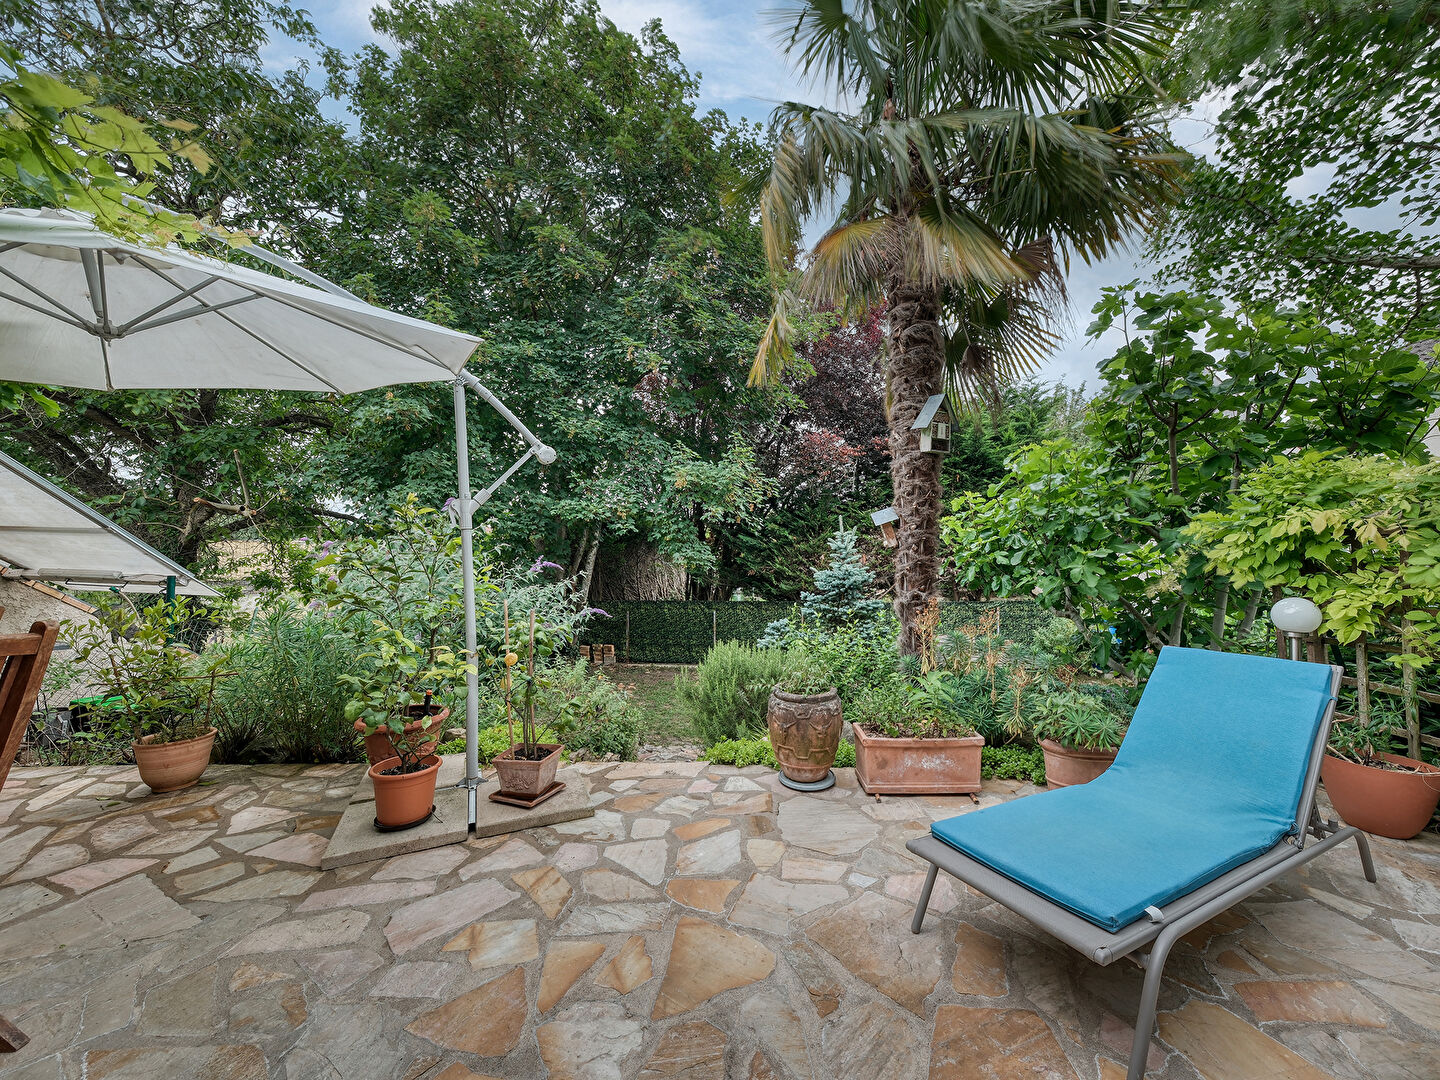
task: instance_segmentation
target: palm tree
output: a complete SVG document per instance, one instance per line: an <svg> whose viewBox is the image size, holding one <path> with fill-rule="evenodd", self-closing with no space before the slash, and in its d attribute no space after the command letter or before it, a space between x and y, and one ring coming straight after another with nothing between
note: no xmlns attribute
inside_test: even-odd
<svg viewBox="0 0 1440 1080"><path fill-rule="evenodd" d="M929 396L946 391L957 404L974 404L1033 367L1054 343L1053 320L1063 301L1063 271L1072 255L1097 259L1154 218L1177 194L1185 159L1168 140L1158 116L1162 102L1145 73L1166 51L1182 7L1134 0L799 0L772 14L780 40L800 72L834 92L839 108L783 102L771 118L777 143L771 168L755 180L770 267L790 281L778 294L751 373L751 383L776 382L792 360L791 337L804 304L829 305L854 313L883 301L887 310L887 406L894 506L899 516L895 595L903 653L916 651L916 618L937 593L940 456L922 452L911 426ZM838 218L809 253L803 272L793 270L804 219L829 206L839 206Z"/></svg>

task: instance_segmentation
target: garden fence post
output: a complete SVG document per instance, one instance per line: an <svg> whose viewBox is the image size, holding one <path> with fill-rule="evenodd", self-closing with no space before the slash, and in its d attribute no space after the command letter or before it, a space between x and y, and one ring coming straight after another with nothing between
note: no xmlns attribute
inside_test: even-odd
<svg viewBox="0 0 1440 1080"><path fill-rule="evenodd" d="M1420 759L1420 733L1415 669L1409 662L1401 666L1407 746L1407 756L1413 759ZM1407 655L1413 652L1412 634L1412 625L1408 619L1401 619L1401 638L1402 648Z"/></svg>
<svg viewBox="0 0 1440 1080"><path fill-rule="evenodd" d="M630 623L630 613L627 609L625 616L624 647L624 662L628 664L630 662L629 651Z"/></svg>
<svg viewBox="0 0 1440 1080"><path fill-rule="evenodd" d="M1357 721L1362 726L1368 726L1370 714L1370 688L1368 674L1368 648L1366 636L1362 634L1355 643L1356 666L1356 681Z"/></svg>
<svg viewBox="0 0 1440 1080"><path fill-rule="evenodd" d="M718 609L712 607L712 648L718 645Z"/></svg>

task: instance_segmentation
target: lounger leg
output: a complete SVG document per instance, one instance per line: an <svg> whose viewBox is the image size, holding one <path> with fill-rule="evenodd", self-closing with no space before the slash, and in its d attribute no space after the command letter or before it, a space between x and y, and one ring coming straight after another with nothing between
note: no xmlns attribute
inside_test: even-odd
<svg viewBox="0 0 1440 1080"><path fill-rule="evenodd" d="M1377 878L1367 834L1357 829L1354 834L1359 852L1365 878L1369 883L1377 883Z"/></svg>
<svg viewBox="0 0 1440 1080"><path fill-rule="evenodd" d="M1167 928L1157 937L1145 961L1145 974L1135 1027L1135 1034L1129 1066L1127 1080L1143 1080L1151 1041L1155 1025L1158 997L1163 976L1163 970L1170 951L1178 935L1172 935Z"/></svg>
<svg viewBox="0 0 1440 1080"><path fill-rule="evenodd" d="M912 933L917 934L921 932L924 919L933 888L935 884L939 869L937 864L931 863L929 870L918 900L916 909L912 922Z"/></svg>

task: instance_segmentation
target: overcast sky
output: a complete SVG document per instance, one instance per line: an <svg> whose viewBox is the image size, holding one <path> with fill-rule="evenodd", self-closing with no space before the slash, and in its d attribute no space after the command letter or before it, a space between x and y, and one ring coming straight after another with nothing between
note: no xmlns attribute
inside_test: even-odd
<svg viewBox="0 0 1440 1080"><path fill-rule="evenodd" d="M783 100L816 100L815 90L794 77L784 56L772 41L772 27L764 14L774 8L776 0L600 0L601 11L622 29L637 34L650 19L660 19L667 35L677 43L682 61L692 73L700 73L700 109L721 108L731 116L763 123L776 103ZM1149 268L1137 260L1136 253L1119 253L1096 265L1072 264L1067 282L1071 302L1061 345L1038 373L1043 380L1064 380L1073 387L1084 383L1096 388L1095 364L1114 349L1114 337L1098 344L1089 342L1083 335L1101 288L1148 276ZM368 23L373 0L311 0L308 6L325 42L350 53L376 38ZM1175 134L1193 151L1203 151L1208 128L1202 123L1186 121ZM282 42L272 46L271 60L280 67L293 62ZM825 222L806 230L813 237Z"/></svg>

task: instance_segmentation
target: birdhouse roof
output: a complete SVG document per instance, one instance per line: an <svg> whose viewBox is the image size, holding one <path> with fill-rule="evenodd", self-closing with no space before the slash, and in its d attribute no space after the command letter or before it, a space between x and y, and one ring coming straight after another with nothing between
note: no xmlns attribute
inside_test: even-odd
<svg viewBox="0 0 1440 1080"><path fill-rule="evenodd" d="M937 394L929 398L915 421L911 426L911 430L922 430L928 428L934 421L937 414L944 405L945 401L945 394Z"/></svg>
<svg viewBox="0 0 1440 1080"><path fill-rule="evenodd" d="M872 521L877 527L888 522L898 521L898 513L891 507L887 507L871 513Z"/></svg>

